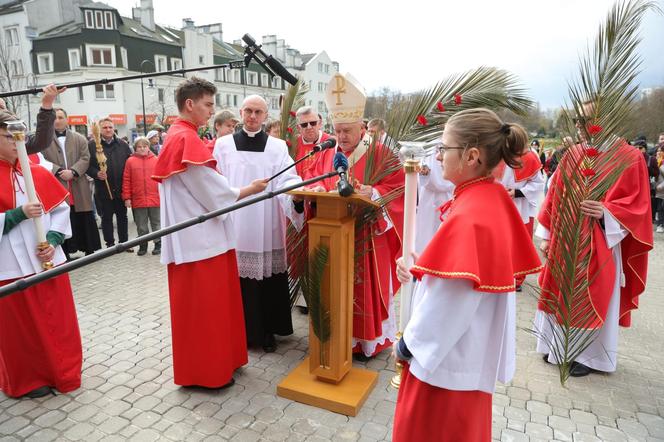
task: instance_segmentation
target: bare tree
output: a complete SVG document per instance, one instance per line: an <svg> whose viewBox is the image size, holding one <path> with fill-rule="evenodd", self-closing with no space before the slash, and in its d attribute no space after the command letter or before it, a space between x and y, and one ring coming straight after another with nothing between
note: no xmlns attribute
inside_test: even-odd
<svg viewBox="0 0 664 442"><path fill-rule="evenodd" d="M0 38L0 90L5 91L13 91L25 88L27 83L27 78L20 51L20 47L7 40L3 41ZM20 114L22 107L26 101L27 96L23 95L4 98L7 109L14 114Z"/></svg>

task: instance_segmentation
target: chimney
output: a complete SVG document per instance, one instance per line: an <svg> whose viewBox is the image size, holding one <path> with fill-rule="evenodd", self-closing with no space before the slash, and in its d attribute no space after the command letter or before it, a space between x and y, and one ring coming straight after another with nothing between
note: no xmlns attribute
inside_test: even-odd
<svg viewBox="0 0 664 442"><path fill-rule="evenodd" d="M195 27L194 24L194 20L190 18L183 18L182 21L182 28L185 29L192 29Z"/></svg>
<svg viewBox="0 0 664 442"><path fill-rule="evenodd" d="M140 0L140 6L132 8L132 16L134 20L139 20L142 25L146 28L152 31L155 31L154 11L153 4L153 0Z"/></svg>

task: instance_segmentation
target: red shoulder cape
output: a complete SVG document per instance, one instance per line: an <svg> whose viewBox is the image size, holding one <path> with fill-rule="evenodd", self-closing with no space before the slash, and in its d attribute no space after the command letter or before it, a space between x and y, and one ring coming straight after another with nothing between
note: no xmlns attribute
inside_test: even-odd
<svg viewBox="0 0 664 442"><path fill-rule="evenodd" d="M631 311L638 308L638 296L644 291L647 275L648 253L653 247L653 234L651 216L651 207L648 172L644 161L638 150L621 140L621 150L629 156L630 164L606 194L603 203L607 210L617 219L628 234L620 243L625 284L620 293L620 325L628 328L631 324ZM591 259L587 274L588 279L592 281L587 292L596 315L594 326L598 327L603 324L610 300L615 279L615 266L611 251L607 246L604 233L599 223L592 223ZM566 155L553 178L549 191L538 216L538 221L552 233L556 226L551 225L551 218L555 219L559 208L555 188L561 185L560 173L570 167L569 162L570 155ZM560 292L547 266L540 276L540 285L544 293L549 293L551 297L560 297ZM540 300L538 309L550 313L544 300Z"/></svg>
<svg viewBox="0 0 664 442"><path fill-rule="evenodd" d="M520 159L522 164L521 168L513 168L515 180L517 182L527 181L539 172L541 168L541 162L535 153L530 149L526 154L522 155ZM506 165L504 161L502 161L493 169L492 175L499 180L503 177Z"/></svg>
<svg viewBox="0 0 664 442"><path fill-rule="evenodd" d="M43 207L45 212L48 213L67 199L69 193L51 173L43 167L36 164L31 164L31 170L37 196ZM16 193L16 183L15 174L22 175L18 160L15 166L5 161L0 160L0 212L4 212L16 208L15 191Z"/></svg>
<svg viewBox="0 0 664 442"><path fill-rule="evenodd" d="M305 180L314 176L311 169L316 159L315 153L313 156L296 165L297 174L304 180ZM297 139L297 147L295 161L307 155L315 144L313 143L305 143L301 135L299 135ZM319 141L320 144L332 137L324 131Z"/></svg>
<svg viewBox="0 0 664 442"><path fill-rule="evenodd" d="M152 179L161 182L173 175L185 171L188 165L206 165L216 170L216 160L214 159L210 150L198 136L196 126L191 122L178 118L169 129L165 142L161 149Z"/></svg>
<svg viewBox="0 0 664 442"><path fill-rule="evenodd" d="M529 234L517 210L502 185L495 183L493 177L471 180L456 187L449 209L449 215L426 248L411 271L419 280L426 274L436 277L466 279L473 282L475 290L487 292L503 293L515 291L515 277L539 272L542 266Z"/></svg>

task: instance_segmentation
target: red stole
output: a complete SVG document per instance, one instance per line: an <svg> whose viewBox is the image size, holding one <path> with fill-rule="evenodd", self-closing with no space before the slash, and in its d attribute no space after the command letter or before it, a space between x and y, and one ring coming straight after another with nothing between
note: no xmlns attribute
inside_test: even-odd
<svg viewBox="0 0 664 442"><path fill-rule="evenodd" d="M47 170L43 167L36 164L31 164L31 170L37 196L44 209L46 214L66 200L68 196L68 192L54 176ZM4 160L0 160L0 212L4 212L16 208L16 203L15 194L18 183L16 175L22 175L20 165L18 161L13 165Z"/></svg>
<svg viewBox="0 0 664 442"><path fill-rule="evenodd" d="M354 292L353 337L371 341L382 335L382 322L388 318L389 294L391 281L393 294L397 291L400 285L396 276L396 259L401 253L401 237L403 229L403 214L404 198L402 194L387 205L387 213L394 227L380 235L375 235L370 239L370 229L381 231L386 227L386 223L382 218L372 225L364 225L361 230L356 229L356 242L364 245L365 250L360 251L360 262L356 263ZM404 186L405 177L402 168L383 178L373 186L382 197ZM310 169L312 177L332 170L334 157L338 149L329 149L316 155L321 155ZM364 182L364 176L367 154L364 154L349 171L349 180L353 181L353 185ZM385 164L381 159L393 156L392 151L377 143L374 156L376 164ZM328 191L336 189L337 176L320 182Z"/></svg>
<svg viewBox="0 0 664 442"><path fill-rule="evenodd" d="M638 296L644 291L647 274L648 253L653 247L653 236L648 172L639 151L621 140L621 149L630 155L630 164L606 194L603 203L606 208L619 222L628 233L620 243L625 284L620 291L620 325L628 328L631 324L631 310L638 308ZM599 223L585 218L585 222L591 223L591 259L587 274L588 279L592 281L588 290L588 295L597 316L593 326L598 328L603 324L611 297L615 278L615 265L612 254L606 243L605 235ZM561 185L560 173L571 170L578 174L579 166L569 164L571 156L567 154L554 176L546 198L538 216L538 221L550 231L555 229L550 220L556 218L559 207L556 188ZM540 276L539 282L543 292L560 299L560 293L547 265ZM538 308L543 311L551 313L541 299Z"/></svg>
<svg viewBox="0 0 664 442"><path fill-rule="evenodd" d="M321 143L332 137L324 131L320 138L321 139L314 143L305 143L301 135L298 136L297 141L297 147L295 161L307 155L316 144ZM304 180L305 180L314 176L310 170L316 159L316 155L321 155L321 153L317 153L296 165L297 174Z"/></svg>
<svg viewBox="0 0 664 442"><path fill-rule="evenodd" d="M197 133L197 127L192 123L184 119L178 118L169 129L167 138L163 145L159 155L152 179L161 182L171 176L178 173L184 172L189 165L204 165L212 168L216 170L216 161L213 157L211 151L199 137Z"/></svg>
<svg viewBox="0 0 664 442"><path fill-rule="evenodd" d="M456 187L453 198L450 203L442 206L449 210L449 214L410 272L420 279L426 274L434 277L467 279L473 282L475 291L502 293L515 291L515 278L538 272L542 269L540 260L518 212L513 203L501 184L495 183L493 177L484 177L469 181Z"/></svg>
<svg viewBox="0 0 664 442"><path fill-rule="evenodd" d="M518 182L526 181L530 179L540 171L541 167L541 163L538 156L531 150L520 157L522 165L520 168L512 168L514 173L515 181ZM504 174L506 163L501 160L499 164L493 170L492 174L497 180L501 180Z"/></svg>

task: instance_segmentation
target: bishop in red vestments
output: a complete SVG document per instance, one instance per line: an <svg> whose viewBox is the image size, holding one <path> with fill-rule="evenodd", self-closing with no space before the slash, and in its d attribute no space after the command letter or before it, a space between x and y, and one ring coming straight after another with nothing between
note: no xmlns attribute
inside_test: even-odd
<svg viewBox="0 0 664 442"><path fill-rule="evenodd" d="M400 236L403 228L403 197L402 192L405 178L401 166L391 173L381 176L381 169L399 163L392 151L378 143L374 143L362 126L362 117L365 100L364 92L350 75L335 74L328 86L327 101L339 147L319 153L311 169L311 176L317 176L332 170L334 156L337 150L343 152L349 159L349 181L353 182L356 192L375 200L397 196L387 204L383 213L370 223L364 225L356 233L356 243L361 244L356 257L354 281L353 352L361 359L375 355L394 342L396 335L396 320L393 297L400 285L396 277L395 260L401 250ZM336 177L321 182L312 190L327 191L336 190ZM341 81L345 84L340 100L341 104L337 104L337 94L333 92ZM367 162L370 156L373 160L373 170L367 171L372 176L365 176ZM365 184L377 180L373 185Z"/></svg>
<svg viewBox="0 0 664 442"><path fill-rule="evenodd" d="M166 236L162 242L161 262L168 265L168 276L172 326L174 382L179 385L219 388L233 384L232 373L247 362L247 353L242 301L237 266L233 228L226 214ZM159 182L161 223L164 228L185 220L232 204L237 200L265 189L264 183L258 182L240 189L230 187L226 179L216 170L216 161L197 133L198 127L205 125L213 113L216 88L211 82L194 77L181 83L176 91L176 101L181 115L170 128L156 164L153 179Z"/></svg>
<svg viewBox="0 0 664 442"><path fill-rule="evenodd" d="M52 387L63 393L72 391L80 387L81 379L82 349L75 307L68 275L64 274L0 299L0 390L10 397L38 397L50 394ZM0 286L42 271L42 261L52 261L56 266L65 263L65 256L61 246L65 238L71 236L69 218L68 193L47 168L36 165L30 165L38 198L41 204L28 203L24 178L17 160L16 144L9 137L4 120L0 122ZM38 251L34 225L29 219L41 214L49 247L42 251Z"/></svg>

